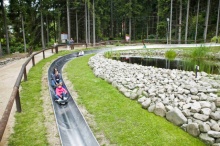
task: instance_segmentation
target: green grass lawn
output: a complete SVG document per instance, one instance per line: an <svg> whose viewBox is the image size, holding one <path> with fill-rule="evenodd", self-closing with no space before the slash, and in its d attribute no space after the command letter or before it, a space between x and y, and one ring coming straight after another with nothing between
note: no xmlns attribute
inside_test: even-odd
<svg viewBox="0 0 220 146"><path fill-rule="evenodd" d="M110 84L103 80L99 78L95 77L92 71L88 65L88 59L92 55L88 56L77 58L70 62L65 69L68 78L74 85L74 90L76 90L79 96L77 99L77 103L85 106L89 113L93 115L96 123L98 127L94 128L103 131L105 135L110 142L112 144L128 146L171 146L199 146L206 145L198 139L191 136L187 133L180 129L179 127L175 126L163 118L160 117L148 112L147 110L142 109L140 104L133 100L128 99L123 95L115 88Z"/></svg>

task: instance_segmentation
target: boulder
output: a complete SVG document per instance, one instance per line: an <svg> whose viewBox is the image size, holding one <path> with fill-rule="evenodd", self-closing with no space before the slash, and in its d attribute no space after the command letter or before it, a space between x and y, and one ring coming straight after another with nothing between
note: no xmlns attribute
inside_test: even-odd
<svg viewBox="0 0 220 146"><path fill-rule="evenodd" d="M202 141L208 145L212 145L215 141L215 139L207 135L209 134L206 133L201 133L199 136L199 137Z"/></svg>
<svg viewBox="0 0 220 146"><path fill-rule="evenodd" d="M159 116L164 117L166 114L166 110L164 104L161 102L157 103L156 103L154 111L155 114Z"/></svg>
<svg viewBox="0 0 220 146"><path fill-rule="evenodd" d="M174 109L166 113L166 119L172 123L178 126L182 126L181 125L186 123L187 121L187 119L180 110L176 107Z"/></svg>
<svg viewBox="0 0 220 146"><path fill-rule="evenodd" d="M186 131L193 136L195 136L196 137L200 135L200 132L199 127L197 123L191 123L192 124L188 124L186 127Z"/></svg>
<svg viewBox="0 0 220 146"><path fill-rule="evenodd" d="M209 132L207 134L211 137L216 138L220 138L220 132L214 131L208 131Z"/></svg>

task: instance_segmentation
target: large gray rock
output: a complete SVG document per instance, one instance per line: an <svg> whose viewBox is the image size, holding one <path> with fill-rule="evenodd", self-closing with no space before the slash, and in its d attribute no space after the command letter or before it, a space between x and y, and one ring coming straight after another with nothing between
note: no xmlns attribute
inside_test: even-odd
<svg viewBox="0 0 220 146"><path fill-rule="evenodd" d="M207 121L209 117L209 116L197 113L196 112L193 116L194 118L202 121Z"/></svg>
<svg viewBox="0 0 220 146"><path fill-rule="evenodd" d="M138 99L138 103L142 103L143 102L147 99L145 96L142 96L142 97Z"/></svg>
<svg viewBox="0 0 220 146"><path fill-rule="evenodd" d="M156 103L154 111L155 114L159 116L164 117L166 114L166 110L164 104L161 102L157 103Z"/></svg>
<svg viewBox="0 0 220 146"><path fill-rule="evenodd" d="M207 101L201 101L199 102L201 106L201 108L211 108L211 103Z"/></svg>
<svg viewBox="0 0 220 146"><path fill-rule="evenodd" d="M197 113L201 110L201 106L199 102L194 102L191 107L191 112L196 113Z"/></svg>
<svg viewBox="0 0 220 146"><path fill-rule="evenodd" d="M212 145L215 141L215 139L207 135L209 134L205 133L201 133L199 136L200 139L208 145Z"/></svg>
<svg viewBox="0 0 220 146"><path fill-rule="evenodd" d="M218 124L217 123L212 125L211 124L211 128L214 132L215 131L219 132L220 130L220 128Z"/></svg>
<svg viewBox="0 0 220 146"><path fill-rule="evenodd" d="M191 123L192 124L188 124L186 127L186 131L193 136L195 136L195 137L199 136L200 132L199 127L197 123Z"/></svg>
<svg viewBox="0 0 220 146"><path fill-rule="evenodd" d="M201 132L208 133L206 132L210 131L210 126L206 123L201 123L200 125L199 123L199 128Z"/></svg>
<svg viewBox="0 0 220 146"><path fill-rule="evenodd" d="M219 107L220 107L220 97L218 97L215 102L216 106Z"/></svg>
<svg viewBox="0 0 220 146"><path fill-rule="evenodd" d="M208 131L208 133L207 134L212 137L215 138L220 138L220 132L214 131Z"/></svg>
<svg viewBox="0 0 220 146"><path fill-rule="evenodd" d="M166 119L172 123L178 126L182 126L181 125L186 123L187 121L187 119L178 108L175 107L174 109L166 113Z"/></svg>
<svg viewBox="0 0 220 146"><path fill-rule="evenodd" d="M213 111L210 115L210 117L215 120L220 120L220 111L216 111L216 112L213 113Z"/></svg>
<svg viewBox="0 0 220 146"><path fill-rule="evenodd" d="M148 108L148 111L152 113L153 111L154 113L155 105L156 104L151 104Z"/></svg>
<svg viewBox="0 0 220 146"><path fill-rule="evenodd" d="M141 103L142 107L142 108L146 109L150 106L151 102L151 99L150 98L146 98L146 100L145 101Z"/></svg>
<svg viewBox="0 0 220 146"><path fill-rule="evenodd" d="M202 110L201 108L201 113L208 116L212 113L210 112L212 112L210 108L203 108Z"/></svg>
<svg viewBox="0 0 220 146"><path fill-rule="evenodd" d="M198 91L198 89L193 87L193 88L190 89L191 94L196 95L197 95Z"/></svg>

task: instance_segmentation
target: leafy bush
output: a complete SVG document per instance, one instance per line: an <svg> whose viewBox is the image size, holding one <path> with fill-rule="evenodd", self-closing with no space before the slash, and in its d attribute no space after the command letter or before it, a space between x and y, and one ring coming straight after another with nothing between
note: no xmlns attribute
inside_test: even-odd
<svg viewBox="0 0 220 146"><path fill-rule="evenodd" d="M113 57L113 55L112 51L109 51L104 53L104 57L108 58L108 59Z"/></svg>
<svg viewBox="0 0 220 146"><path fill-rule="evenodd" d="M204 59L208 52L209 52L209 48L204 46L199 46L201 47L194 48L190 54L191 59L196 60Z"/></svg>
<svg viewBox="0 0 220 146"><path fill-rule="evenodd" d="M216 37L215 35L211 40L211 42L219 43L220 41L220 37L218 36Z"/></svg>
<svg viewBox="0 0 220 146"><path fill-rule="evenodd" d="M167 58L169 60L174 60L176 58L177 54L175 51L171 49L171 50L166 51L165 54L165 58Z"/></svg>

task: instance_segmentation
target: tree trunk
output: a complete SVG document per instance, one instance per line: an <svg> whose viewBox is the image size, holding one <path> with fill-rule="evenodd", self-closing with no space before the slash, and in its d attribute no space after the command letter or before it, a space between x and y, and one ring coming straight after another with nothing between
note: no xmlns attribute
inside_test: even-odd
<svg viewBox="0 0 220 146"><path fill-rule="evenodd" d="M77 10L76 13L76 41L78 44L78 19Z"/></svg>
<svg viewBox="0 0 220 146"><path fill-rule="evenodd" d="M49 48L49 27L48 23L49 25L48 20L48 16L46 16L46 22L47 32L46 30L47 34L47 42L46 43Z"/></svg>
<svg viewBox="0 0 220 146"><path fill-rule="evenodd" d="M61 27L60 23L60 19L61 13L59 11L58 16L57 28L58 34L58 41L61 42L61 28L60 25ZM56 33L56 30L55 31Z"/></svg>
<svg viewBox="0 0 220 146"><path fill-rule="evenodd" d="M131 19L132 11L130 11L129 20L129 35L130 39L129 37L129 43L131 43L131 34L132 36L131 31ZM130 8L132 4L131 5L131 0L129 0L130 2ZM131 7L130 10L132 9Z"/></svg>
<svg viewBox="0 0 220 146"><path fill-rule="evenodd" d="M87 5L85 0L85 41L87 46L88 41L87 38L88 40L87 27Z"/></svg>
<svg viewBox="0 0 220 146"><path fill-rule="evenodd" d="M129 44L131 41L131 18L129 18Z"/></svg>
<svg viewBox="0 0 220 146"><path fill-rule="evenodd" d="M172 35L171 31L172 33L172 10L173 4L173 0L171 0L171 4L170 17L170 27L169 32L170 30L169 34L170 44L172 43L171 37Z"/></svg>
<svg viewBox="0 0 220 146"><path fill-rule="evenodd" d="M95 4L94 0L93 1L93 46L97 45L96 44L96 40L95 29Z"/></svg>
<svg viewBox="0 0 220 146"><path fill-rule="evenodd" d="M198 26L198 22L199 10L200 0L198 0L197 9L197 14L196 21L196 25L195 38L195 43L197 43L197 34Z"/></svg>
<svg viewBox="0 0 220 146"><path fill-rule="evenodd" d="M3 17L5 32L6 39L7 49L7 54L10 54L9 41L8 29L6 20L6 16L5 13L3 0L1 0L2 13Z"/></svg>
<svg viewBox="0 0 220 146"><path fill-rule="evenodd" d="M90 11L89 3L88 1L88 42L90 45L90 12L89 9Z"/></svg>
<svg viewBox="0 0 220 146"><path fill-rule="evenodd" d="M23 15L21 13L22 25L22 30L23 34L24 46L24 52L26 52L27 51L26 46L26 40L25 33L24 24Z"/></svg>
<svg viewBox="0 0 220 146"><path fill-rule="evenodd" d="M217 38L216 43L218 39L218 37L217 39L218 35L219 23L220 7L220 0L219 0L218 13L217 18L216 31L216 40Z"/></svg>
<svg viewBox="0 0 220 146"><path fill-rule="evenodd" d="M188 0L187 7L187 11L186 22L185 35L185 44L187 44L188 30L188 22L189 14L190 0Z"/></svg>
<svg viewBox="0 0 220 146"><path fill-rule="evenodd" d="M147 37L146 37L148 40L149 31L148 24L148 20L147 22L147 26L146 24L147 29L146 34L147 32ZM143 38L142 39L143 41Z"/></svg>
<svg viewBox="0 0 220 146"><path fill-rule="evenodd" d="M42 49L45 49L44 34L44 31L43 24L44 26L43 21L43 15L41 11L41 33L42 45Z"/></svg>
<svg viewBox="0 0 220 146"><path fill-rule="evenodd" d="M178 44L181 44L181 36L182 22L182 0L180 0L180 6L179 19L179 26L178 39Z"/></svg>
<svg viewBox="0 0 220 146"><path fill-rule="evenodd" d="M69 0L67 0L67 22L68 34L68 38L67 36L68 40L70 40L71 36L71 32L70 19L69 6Z"/></svg>
<svg viewBox="0 0 220 146"><path fill-rule="evenodd" d="M112 0L111 1L111 24L110 22L111 26L110 38L113 38L113 4Z"/></svg>
<svg viewBox="0 0 220 146"><path fill-rule="evenodd" d="M3 53L1 45L1 39L0 41L0 57L3 56Z"/></svg>
<svg viewBox="0 0 220 146"><path fill-rule="evenodd" d="M204 36L204 41L206 44L207 32L208 28L209 16L210 4L210 0L207 1L207 5L206 18L205 23Z"/></svg>

